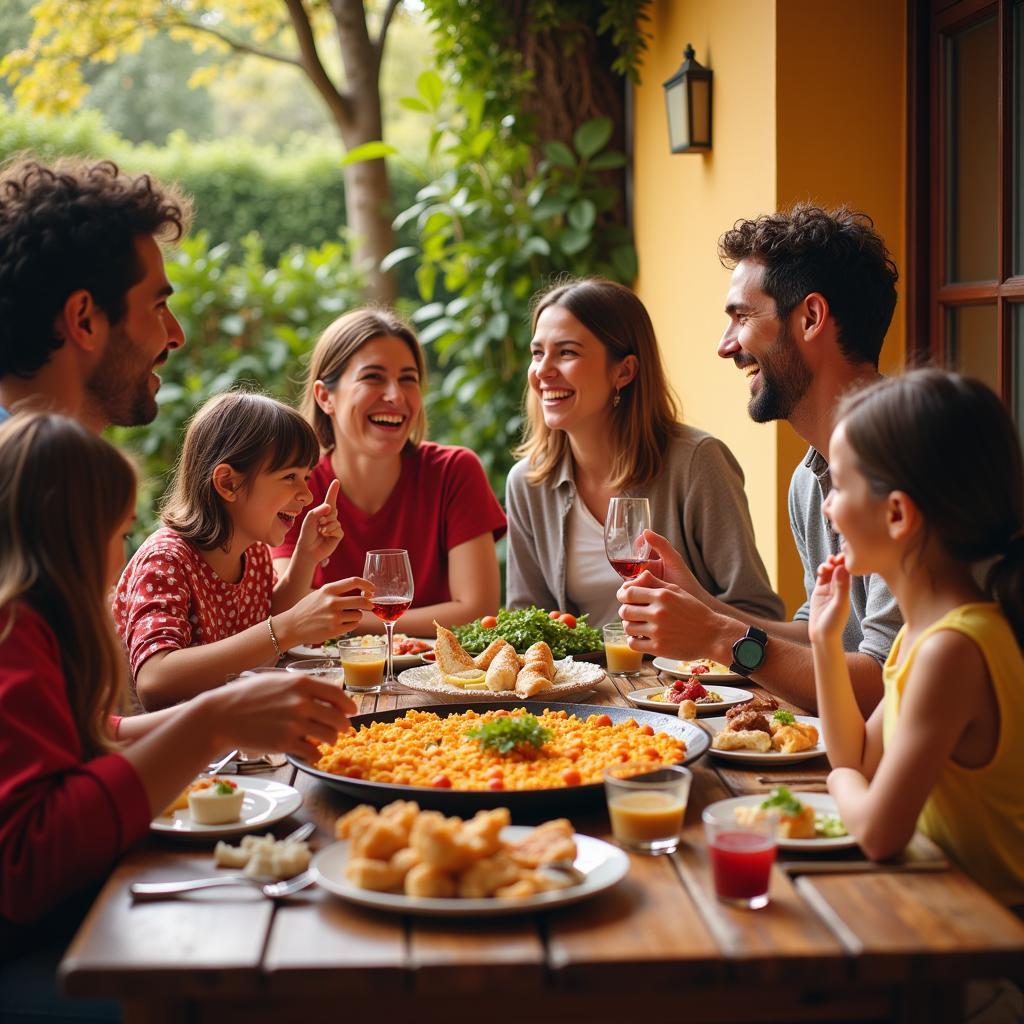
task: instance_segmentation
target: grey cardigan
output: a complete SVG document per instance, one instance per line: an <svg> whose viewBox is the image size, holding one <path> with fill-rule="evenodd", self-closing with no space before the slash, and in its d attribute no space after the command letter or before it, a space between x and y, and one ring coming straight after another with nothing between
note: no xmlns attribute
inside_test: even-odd
<svg viewBox="0 0 1024 1024"><path fill-rule="evenodd" d="M741 468L729 449L718 438L683 424L667 451L661 474L647 486L628 490L630 496L646 496L650 500L653 529L667 538L681 554L702 586L720 600L757 616L778 620L785 613L782 601L771 588L762 560L756 548ZM580 613L578 609L569 608L566 595L566 522L575 494L571 456L567 456L552 480L538 486L527 483L528 460L520 460L509 473L506 495L508 523L507 606L514 609L532 604Z"/></svg>

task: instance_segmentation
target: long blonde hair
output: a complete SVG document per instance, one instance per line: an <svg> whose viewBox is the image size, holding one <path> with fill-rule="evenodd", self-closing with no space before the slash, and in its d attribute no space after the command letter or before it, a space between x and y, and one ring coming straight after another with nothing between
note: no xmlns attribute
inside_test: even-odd
<svg viewBox="0 0 1024 1024"><path fill-rule="evenodd" d="M0 607L4 620L0 632L0 644L9 636L21 603L32 608L45 619L58 639L68 699L84 758L96 757L112 746L106 723L126 691L127 671L124 650L115 633L106 595L107 552L111 537L134 503L136 482L133 467L116 449L72 419L50 413L28 412L16 414L0 428Z"/></svg>
<svg viewBox="0 0 1024 1024"><path fill-rule="evenodd" d="M534 298L532 328L535 333L540 316L549 306L562 306L604 345L609 363L622 361L628 354L637 357L638 369L634 379L619 392L619 405L608 410L611 427L610 486L614 489L645 486L660 473L669 444L677 432L681 413L679 403L667 380L650 316L641 301L630 289L602 277L562 278L554 286ZM527 422L523 441L514 452L515 457L529 459L528 481L536 486L554 477L569 450L569 437L564 431L550 429L544 421L540 400L528 385L525 400Z"/></svg>
<svg viewBox="0 0 1024 1024"><path fill-rule="evenodd" d="M387 307L363 307L346 313L328 325L317 341L312 354L301 405L301 412L316 434L322 449L331 451L335 445L333 419L321 409L315 398L314 386L318 380L332 390L353 357L366 344L380 337L397 337L407 345L416 364L421 392L426 388L426 367L421 345L412 327ZM425 439L427 430L426 413L422 406L411 427L409 442L415 446Z"/></svg>

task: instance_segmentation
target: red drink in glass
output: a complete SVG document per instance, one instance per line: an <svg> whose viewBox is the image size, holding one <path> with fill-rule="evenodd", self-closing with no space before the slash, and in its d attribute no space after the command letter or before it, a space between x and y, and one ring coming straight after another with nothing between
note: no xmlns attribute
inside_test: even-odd
<svg viewBox="0 0 1024 1024"><path fill-rule="evenodd" d="M749 900L767 893L771 868L776 856L776 845L770 838L742 831L720 832L709 848L716 892L722 899Z"/></svg>
<svg viewBox="0 0 1024 1024"><path fill-rule="evenodd" d="M397 621L411 606L411 601L398 598L393 599L384 597L378 598L374 597L371 601L373 614L383 621L389 623Z"/></svg>
<svg viewBox="0 0 1024 1024"><path fill-rule="evenodd" d="M639 560L634 560L614 558L609 560L611 567L625 580L629 580L639 576L642 572L650 567L650 561L645 559Z"/></svg>

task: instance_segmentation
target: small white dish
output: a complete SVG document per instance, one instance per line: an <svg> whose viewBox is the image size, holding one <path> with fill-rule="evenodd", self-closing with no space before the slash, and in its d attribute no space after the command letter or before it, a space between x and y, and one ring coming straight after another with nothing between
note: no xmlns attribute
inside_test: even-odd
<svg viewBox="0 0 1024 1024"><path fill-rule="evenodd" d="M818 837L810 839L778 838L778 846L782 849L805 852L810 851L814 852L832 850L847 849L857 846L856 840L851 834L839 837ZM726 824L735 821L735 809L739 807L757 807L770 797L769 793L749 795L727 799L714 803L705 810L704 814L711 814ZM813 807L816 813L839 814L833 798L829 794L817 793L793 792L793 796L802 803Z"/></svg>
<svg viewBox="0 0 1024 1024"><path fill-rule="evenodd" d="M151 821L150 832L175 838L194 840L218 839L245 834L265 828L293 814L302 805L302 796L295 788L272 779L238 776L232 778L245 793L239 820L218 825L202 825L193 821L187 808L178 810L169 815L162 815Z"/></svg>
<svg viewBox="0 0 1024 1024"><path fill-rule="evenodd" d="M338 659L338 649L336 645L330 644L328 645L297 645L288 649L287 653L295 657L304 658L317 658ZM407 668L424 664L425 660L422 654L410 654L400 655L396 654L393 659L394 667L398 669ZM433 638L408 638L412 639L420 639L433 648L436 642ZM383 635L374 638L383 641ZM395 642L399 640L398 634Z"/></svg>
<svg viewBox="0 0 1024 1024"><path fill-rule="evenodd" d="M742 682L745 677L735 673L695 673L684 671L682 666L692 663L661 657L653 659L653 667L658 671L674 677L687 679L694 675L702 684L707 685L711 683Z"/></svg>
<svg viewBox="0 0 1024 1024"><path fill-rule="evenodd" d="M717 692L724 700L707 704L696 703L698 715L718 714L736 705L749 701L753 698L752 692L742 689L709 682L706 688ZM678 714L678 704L666 699L662 700L654 699L665 693L667 686L660 686L636 690L626 694L626 699L636 706L649 709L663 711L670 714Z"/></svg>
<svg viewBox="0 0 1024 1024"><path fill-rule="evenodd" d="M318 884L330 892L353 903L379 910L422 916L461 917L491 916L528 913L555 908L584 900L617 884L629 870L629 857L620 848L589 836L574 834L578 854L573 865L587 877L580 884L522 899L503 899L493 898L475 899L411 897L403 894L375 892L357 887L346 879L344 870L348 857L348 842L335 843L316 854L309 869ZM530 826L510 826L502 831L502 837L508 841L520 839L534 830Z"/></svg>
<svg viewBox="0 0 1024 1024"><path fill-rule="evenodd" d="M826 753L824 743L821 737L821 724L819 719L811 716L795 715L796 721L812 724L818 729L819 735L818 743L810 749L793 753L784 753L777 751L762 752L750 750L726 750L716 749L713 745L709 747L709 753L726 760L735 760L765 766L792 764L816 758ZM713 737L724 728L727 722L726 717L705 718L698 723Z"/></svg>

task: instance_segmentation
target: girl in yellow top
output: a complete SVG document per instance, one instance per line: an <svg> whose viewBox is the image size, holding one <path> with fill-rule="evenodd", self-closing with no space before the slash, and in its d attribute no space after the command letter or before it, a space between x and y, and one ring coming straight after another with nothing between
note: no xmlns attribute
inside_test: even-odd
<svg viewBox="0 0 1024 1024"><path fill-rule="evenodd" d="M809 618L819 710L832 768L828 784L844 821L868 857L881 860L902 851L917 826L1005 905L1024 905L1024 639L1024 473L1016 430L1000 400L982 383L930 368L881 381L848 397L840 407L828 450L833 486L822 512L843 539L840 554L820 566ZM842 628L847 619L850 574L880 573L897 600L905 622L884 668L884 700L865 723L857 706L842 654ZM983 589L975 582L972 565L991 561Z"/></svg>

